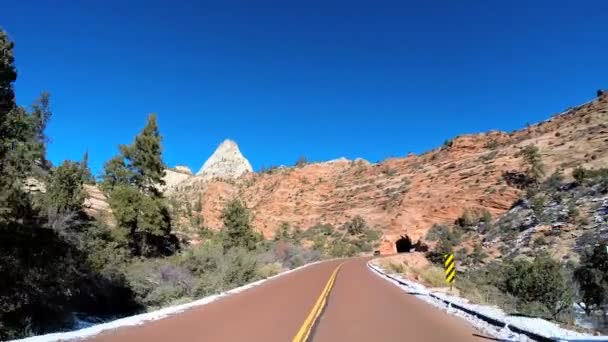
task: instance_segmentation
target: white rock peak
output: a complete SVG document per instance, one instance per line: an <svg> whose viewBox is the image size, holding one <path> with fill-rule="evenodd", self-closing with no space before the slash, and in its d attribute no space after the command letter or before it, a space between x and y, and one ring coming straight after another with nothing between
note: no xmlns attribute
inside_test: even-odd
<svg viewBox="0 0 608 342"><path fill-rule="evenodd" d="M228 139L222 142L197 173L197 176L201 176L207 179L216 178L227 178L231 179L236 178L247 172L252 172L252 167L248 160L242 155L237 144L233 141Z"/></svg>
<svg viewBox="0 0 608 342"><path fill-rule="evenodd" d="M191 175L193 174L190 168L187 166L176 165L174 168L175 170L176 171L189 174Z"/></svg>

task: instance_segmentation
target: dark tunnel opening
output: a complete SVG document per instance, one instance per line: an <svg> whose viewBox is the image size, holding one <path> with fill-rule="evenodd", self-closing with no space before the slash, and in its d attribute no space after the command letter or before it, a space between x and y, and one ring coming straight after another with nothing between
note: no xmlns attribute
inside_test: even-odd
<svg viewBox="0 0 608 342"><path fill-rule="evenodd" d="M413 244L409 236L405 235L406 236L403 236L395 242L396 249L398 253L409 253L413 247Z"/></svg>

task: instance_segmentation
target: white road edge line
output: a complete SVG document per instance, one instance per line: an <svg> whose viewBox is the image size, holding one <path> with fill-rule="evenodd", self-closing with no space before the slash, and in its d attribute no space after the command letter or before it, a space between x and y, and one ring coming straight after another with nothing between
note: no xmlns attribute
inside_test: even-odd
<svg viewBox="0 0 608 342"><path fill-rule="evenodd" d="M422 285L413 281L390 275L378 265L374 265L370 259L367 263L368 269L374 274L407 292L414 291L417 298L437 307L445 310L447 305L434 299L429 295L440 295L430 291ZM539 323L554 324L539 318L535 318L532 323L537 329L533 329L528 325L519 326L518 329L543 336L546 338L561 342L578 341L576 342L608 341L608 336L592 336L564 329L556 325L555 328L544 332ZM478 329L504 341L533 341L526 336L516 333L507 329L500 329L473 316L452 307L447 309L447 313L461 318L468 322ZM465 304L467 303L454 303L457 305L465 306L469 310L477 312L481 314L502 322L508 325L518 326L518 317L504 317L504 313L497 314L496 310L493 312L478 312L475 307L481 308L485 306ZM442 296L444 300L450 301L453 299L448 296ZM493 310L492 306L487 308ZM400 284L401 280L405 285Z"/></svg>
<svg viewBox="0 0 608 342"><path fill-rule="evenodd" d="M318 261L301 266L297 268L280 273L271 277L259 280L224 292L199 299L188 303L167 307L154 311L122 318L75 331L54 333L29 337L22 339L7 341L8 342L44 342L63 341L75 339L81 339L93 336L105 331L124 327L140 325L150 321L154 321L174 315L185 311L189 309L207 304L230 295L236 294L260 285L270 280L278 278L314 265L333 260L334 259Z"/></svg>

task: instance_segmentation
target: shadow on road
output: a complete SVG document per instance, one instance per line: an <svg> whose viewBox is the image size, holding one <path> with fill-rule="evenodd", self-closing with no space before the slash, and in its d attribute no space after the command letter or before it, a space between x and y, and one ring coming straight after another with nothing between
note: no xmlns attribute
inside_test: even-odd
<svg viewBox="0 0 608 342"><path fill-rule="evenodd" d="M478 337L478 338L493 341L505 341L507 340L503 340L495 338L490 336L486 336L478 334L473 334L473 336Z"/></svg>

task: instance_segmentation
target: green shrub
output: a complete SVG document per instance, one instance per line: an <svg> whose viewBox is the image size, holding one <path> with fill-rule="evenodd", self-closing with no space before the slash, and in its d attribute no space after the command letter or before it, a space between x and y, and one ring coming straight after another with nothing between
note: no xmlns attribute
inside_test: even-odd
<svg viewBox="0 0 608 342"><path fill-rule="evenodd" d="M444 240L450 242L451 245L458 245L463 234L463 233L459 226L454 226L450 228L450 227L440 224L436 224L431 227L427 233L426 239L430 241L439 241Z"/></svg>
<svg viewBox="0 0 608 342"><path fill-rule="evenodd" d="M445 255L453 253L453 243L449 240L444 238L439 241L433 250L427 252L425 256L428 260L435 264L442 265L444 261Z"/></svg>
<svg viewBox="0 0 608 342"><path fill-rule="evenodd" d="M450 232L449 228L447 226L438 224L434 224L427 232L426 237L427 240L432 241L437 241L445 237L449 236Z"/></svg>
<svg viewBox="0 0 608 342"><path fill-rule="evenodd" d="M491 213L487 210L484 209L481 216L480 221L481 222L483 222L487 224L491 224L492 222L492 217Z"/></svg>
<svg viewBox="0 0 608 342"><path fill-rule="evenodd" d="M488 256L488 254L484 251L482 246L481 243L477 243L474 247L472 253L468 256L473 264L475 265L480 263L484 261Z"/></svg>
<svg viewBox="0 0 608 342"><path fill-rule="evenodd" d="M588 175L588 173L586 169L580 166L578 166L572 171L572 175L575 180L579 185L583 185Z"/></svg>
<svg viewBox="0 0 608 342"><path fill-rule="evenodd" d="M357 235L361 234L367 229L367 225L365 221L361 216L357 215L352 220L345 224L346 231L351 235Z"/></svg>
<svg viewBox="0 0 608 342"><path fill-rule="evenodd" d="M534 247L539 247L548 245L548 243L545 237L541 236L537 238L536 238L533 243Z"/></svg>
<svg viewBox="0 0 608 342"><path fill-rule="evenodd" d="M500 146L500 143L495 139L491 139L483 146L486 148L492 150L494 150Z"/></svg>
<svg viewBox="0 0 608 342"><path fill-rule="evenodd" d="M573 296L572 285L566 276L560 263L552 259L546 255L541 255L536 257L533 261L519 260L509 261L504 263L501 270L502 279L497 283L497 287L507 293L512 295L518 299L518 308L525 312L531 312L526 310L534 309L532 314L554 319L559 319L563 314L567 315L571 313L573 301Z"/></svg>
<svg viewBox="0 0 608 342"><path fill-rule="evenodd" d="M593 311L604 307L608 302L608 253L604 245L597 245L591 250L585 250L582 254L580 264L574 271L574 277L579 286L582 301L585 305L585 310L588 315Z"/></svg>
<svg viewBox="0 0 608 342"><path fill-rule="evenodd" d="M172 303L180 298L193 296L196 283L195 279L191 272L185 268L173 262L169 259L154 259L136 262L128 266L125 274L131 289L134 291L139 302L143 305L150 308L158 308Z"/></svg>
<svg viewBox="0 0 608 342"><path fill-rule="evenodd" d="M469 210L465 209L462 215L456 220L455 224L463 228L469 227L475 225L479 221L477 217Z"/></svg>
<svg viewBox="0 0 608 342"><path fill-rule="evenodd" d="M547 200L547 199L544 194L538 194L531 198L531 206L534 213L537 218L540 222L544 222L545 218L544 210Z"/></svg>
<svg viewBox="0 0 608 342"><path fill-rule="evenodd" d="M256 271L257 276L262 279L265 279L278 274L283 270L283 266L278 262L275 262L271 263L265 264L259 267Z"/></svg>
<svg viewBox="0 0 608 342"><path fill-rule="evenodd" d="M564 178L563 176L563 172L562 171L558 169L545 180L543 184L544 188L549 191L557 191L562 186Z"/></svg>
<svg viewBox="0 0 608 342"><path fill-rule="evenodd" d="M52 170L47 183L46 191L42 196L45 208L53 208L60 212L77 212L81 211L85 198L83 187L84 180L83 179L84 172L79 162L64 161L60 166Z"/></svg>

